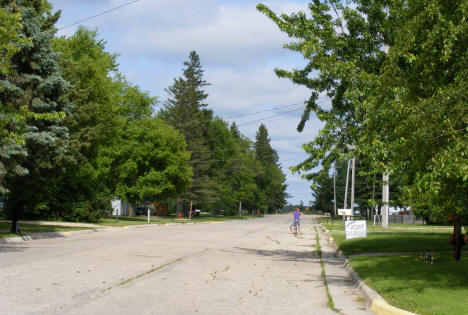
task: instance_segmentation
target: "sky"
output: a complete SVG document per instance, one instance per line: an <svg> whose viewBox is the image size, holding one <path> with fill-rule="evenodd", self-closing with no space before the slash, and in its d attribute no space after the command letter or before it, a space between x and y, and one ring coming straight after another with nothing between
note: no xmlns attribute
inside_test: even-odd
<svg viewBox="0 0 468 315"><path fill-rule="evenodd" d="M311 119L301 133L296 131L304 107L303 102L309 98L311 92L303 86L295 85L290 80L278 78L274 72L274 68L291 69L304 67L306 60L299 54L283 48L283 44L291 40L268 18L255 9L259 1L245 0L139 0L128 5L81 23L85 27L98 30L99 37L106 41L106 50L118 54L119 71L130 81L159 99L161 103L168 99L164 89L171 85L174 79L182 74L183 62L187 60L190 51L194 50L199 54L206 79L211 85L205 89L209 96L206 102L216 115L230 122L235 121L242 133L253 140L260 124L264 123L268 130L272 147L278 152L281 165L287 177L287 192L292 196L287 201L296 204L302 201L307 205L312 198L309 182L290 172L289 167L302 161L308 156L302 149L302 144L310 142L319 131L321 124L316 118ZM49 0L55 10L62 10L61 19L57 22L58 36L71 36L80 25L67 26L130 2L132 0ZM261 2L276 12L289 14L301 10L307 12L307 1L265 1Z"/></svg>

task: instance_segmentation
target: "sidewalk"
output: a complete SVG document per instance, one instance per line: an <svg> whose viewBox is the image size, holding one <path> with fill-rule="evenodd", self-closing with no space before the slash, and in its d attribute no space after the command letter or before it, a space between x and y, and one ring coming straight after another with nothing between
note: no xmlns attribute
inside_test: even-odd
<svg viewBox="0 0 468 315"><path fill-rule="evenodd" d="M330 274L342 276L345 272L352 283L353 282L356 287L362 294L365 300L365 302L372 312L379 315L417 315L417 314L391 306L375 291L366 284L359 276L350 265L346 256L342 255L341 251L337 247L332 236L330 234L323 226L319 225L319 233L322 245L322 238L324 241L323 248L326 248L326 252L324 249L324 260L330 262L326 268L328 274L330 269ZM341 296L342 292L339 291L339 288L334 288ZM330 291L332 291L332 286L330 286Z"/></svg>
<svg viewBox="0 0 468 315"><path fill-rule="evenodd" d="M47 226L47 225L56 226L61 226L80 227L101 228L104 226L100 225L88 223L76 222L71 222L51 221L43 221L25 220L21 220L17 223L24 224L33 224ZM11 222L11 220L0 220L0 222Z"/></svg>

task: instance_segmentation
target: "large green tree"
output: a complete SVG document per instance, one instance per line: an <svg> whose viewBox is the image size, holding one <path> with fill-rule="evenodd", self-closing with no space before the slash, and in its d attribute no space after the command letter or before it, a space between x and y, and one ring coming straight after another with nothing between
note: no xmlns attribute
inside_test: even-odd
<svg viewBox="0 0 468 315"><path fill-rule="evenodd" d="M66 121L70 131L70 147L75 157L73 163L68 164L66 175L56 179L52 184L59 191L47 199L52 207L60 210L59 216L67 219L76 220L97 221L109 208L111 199L116 196L128 201L134 205L142 201L163 201L183 191L190 181L191 174L188 164L184 141L177 132L153 116L153 108L158 100L126 80L117 70L116 55L108 53L105 49L105 41L98 39L97 32L81 28L73 36L57 38L54 42L55 49L61 52L60 64L65 77L73 84L66 96L75 106Z"/></svg>
<svg viewBox="0 0 468 315"><path fill-rule="evenodd" d="M53 48L60 53L59 63L63 76L72 84L65 97L68 101L74 105L69 116L64 121L70 132L70 151L75 158L67 164L65 175L56 177L49 185L55 189L55 193L51 194L45 198L52 214L70 220L97 221L110 206L110 200L114 194L114 187L108 179L108 173L105 168L101 168L100 159L100 154L103 149L119 142L119 130L125 121L124 107L127 82L121 80L117 69L116 56L105 51L105 42L97 38L97 32L80 28L77 32L68 38L64 36L54 39Z"/></svg>
<svg viewBox="0 0 468 315"><path fill-rule="evenodd" d="M25 120L26 113L28 109L24 104L13 102L11 98L3 97L0 100L0 198L9 191L4 186L3 181L8 172L18 176L26 174L28 171L21 166L21 160L25 158L27 154L25 147L24 133L26 125ZM0 93L8 93L10 85L8 78L14 74L15 67L12 63L12 57L19 51L21 46L28 45L32 45L31 41L21 36L20 32L22 28L21 15L16 6L2 2L2 7L0 7Z"/></svg>
<svg viewBox="0 0 468 315"><path fill-rule="evenodd" d="M406 203L419 213L430 212L442 217L449 211L460 213L466 212L466 164L466 99L463 92L466 88L466 48L467 42L466 1L411 0L377 1L359 0L346 2L316 0L309 4L309 12L278 16L262 4L257 7L295 40L284 47L302 54L309 62L304 69L290 71L277 69L278 76L288 78L311 89L312 94L300 125L300 131L312 112L326 124L313 141L304 146L311 157L296 167L295 171L309 171L320 165L328 170L333 162L341 158L355 156L374 173L390 173L402 186ZM317 99L323 94L331 98L331 107L320 107Z"/></svg>
<svg viewBox="0 0 468 315"><path fill-rule="evenodd" d="M362 119L359 114L359 103L354 102L347 94L351 91L359 91L362 87L361 75L378 75L386 57L382 47L391 41L391 33L387 26L389 19L385 13L389 1L351 1L344 5L341 1L329 0L322 1L316 0L309 3L309 11L278 16L264 5L260 4L256 7L275 22L281 30L288 34L294 40L283 47L302 54L307 61L306 66L302 69L287 70L283 69L275 69L276 74L282 78L287 78L297 84L303 85L311 90L311 94L297 130L302 131L312 113L325 124L316 138L303 147L311 157L296 167L295 171L308 171L324 168L328 170L334 162L346 156L351 157L350 145L356 145L359 136ZM331 99L331 104L324 103L321 98L326 96ZM359 97L364 98L363 92Z"/></svg>
<svg viewBox="0 0 468 315"><path fill-rule="evenodd" d="M285 184L286 178L278 162L278 154L271 146L267 128L264 124L261 124L256 134L256 140L254 146L257 161L258 161L261 166L257 172L257 203L258 207L265 211L272 212L282 208L286 204L286 200L287 195L286 191L287 185Z"/></svg>
<svg viewBox="0 0 468 315"><path fill-rule="evenodd" d="M406 182L403 191L407 203L411 205L415 212L433 220L445 221L448 213L456 213L461 217L468 218L468 123L467 98L468 83L466 79L468 74L468 1L456 1L414 0L412 1L401 1L388 12L395 22L393 29L394 35L382 73L377 79L368 78L366 92L369 96L363 103L363 111L365 131L361 146L368 152L380 152L379 160L387 159L391 170L405 175Z"/></svg>
<svg viewBox="0 0 468 315"><path fill-rule="evenodd" d="M129 122L127 126L120 131L121 140L118 144L107 150L109 174L116 182L116 195L134 205L138 202L145 201L165 201L182 193L191 181L192 172L188 164L189 155L185 150L185 142L183 136L160 120L152 117Z"/></svg>
<svg viewBox="0 0 468 315"><path fill-rule="evenodd" d="M11 56L11 75L2 75L1 79L2 83L1 103L6 104L8 108L25 108L25 127L24 137L27 156L21 164L29 173L23 177L15 174L7 174L3 185L10 191L7 203L7 210L13 220L12 232L18 232L17 220L21 216L39 214L42 209L42 196L49 194L49 180L60 174L63 170L62 166L68 158L68 129L64 126L63 121L70 108L67 102L62 99L69 84L62 78L57 62L58 54L52 51L51 43L55 30L54 25L59 17L59 13L52 14L50 4L46 1L2 1L2 8L20 13L22 28L16 30L19 37L32 39L30 43L23 45Z"/></svg>
<svg viewBox="0 0 468 315"><path fill-rule="evenodd" d="M204 90L205 87L209 85L203 77L204 72L198 54L193 50L189 55L189 59L185 62L182 76L175 79L172 85L165 90L170 96L164 104L164 110L160 111L160 116L169 124L184 135L187 146L187 151L191 153L190 164L193 170L193 180L191 185L179 198L184 204L184 208L186 211L191 200L199 206L205 206L213 202L216 194L216 184L211 175L211 156L210 149L207 138L208 130L213 118L212 111L207 108L205 101L208 96Z"/></svg>

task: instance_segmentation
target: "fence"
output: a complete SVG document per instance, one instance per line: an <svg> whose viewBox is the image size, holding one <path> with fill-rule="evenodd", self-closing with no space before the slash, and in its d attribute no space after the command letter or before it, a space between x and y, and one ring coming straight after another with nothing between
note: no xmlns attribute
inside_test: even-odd
<svg viewBox="0 0 468 315"><path fill-rule="evenodd" d="M398 214L394 214L389 216L389 223L403 223L418 224L422 224L425 222L421 219L416 218L413 214L402 215Z"/></svg>
<svg viewBox="0 0 468 315"><path fill-rule="evenodd" d="M400 223L411 224L424 224L424 220L416 218L413 214L402 215L398 214L394 214L389 216L389 224L396 224ZM320 218L320 222L327 223L332 223L336 221L343 221L343 219L340 215L336 217L322 217ZM364 220L366 219L362 216L354 216L353 220Z"/></svg>

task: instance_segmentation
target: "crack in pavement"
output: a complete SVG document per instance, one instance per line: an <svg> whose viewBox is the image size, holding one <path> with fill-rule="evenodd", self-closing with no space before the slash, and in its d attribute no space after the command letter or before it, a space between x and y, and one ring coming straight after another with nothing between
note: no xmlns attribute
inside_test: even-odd
<svg viewBox="0 0 468 315"><path fill-rule="evenodd" d="M154 267L144 272L130 278L123 280L120 282L104 289L95 289L86 291L79 294L75 295L75 303L68 305L56 305L48 307L39 311L34 313L41 314L63 313L68 310L77 308L84 305L89 303L94 300L103 297L107 293L116 288L124 286L133 281L158 271L164 268L182 261L195 257L199 256L207 252L209 248L203 250L187 256L177 258L170 261L161 265ZM96 293L93 296L92 293Z"/></svg>
<svg viewBox="0 0 468 315"><path fill-rule="evenodd" d="M226 272L230 269L230 267L228 264L223 270L215 271L209 274L214 278L212 279L213 281L217 279L217 274L221 273Z"/></svg>

